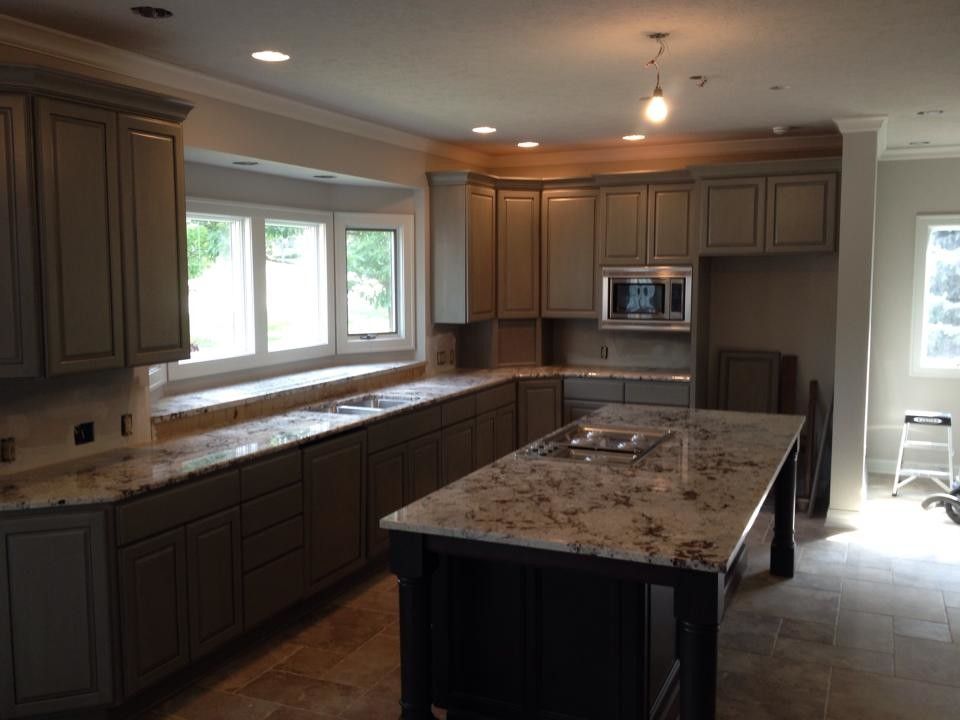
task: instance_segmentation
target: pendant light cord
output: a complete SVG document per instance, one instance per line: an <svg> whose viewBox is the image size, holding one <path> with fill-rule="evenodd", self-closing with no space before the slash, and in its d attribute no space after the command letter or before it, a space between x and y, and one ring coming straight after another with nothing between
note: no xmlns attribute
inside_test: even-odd
<svg viewBox="0 0 960 720"><path fill-rule="evenodd" d="M660 88L660 66L659 61L666 51L666 45L662 37L655 38L659 45L659 49L656 55L646 63L645 67L655 67L657 73L656 88Z"/></svg>

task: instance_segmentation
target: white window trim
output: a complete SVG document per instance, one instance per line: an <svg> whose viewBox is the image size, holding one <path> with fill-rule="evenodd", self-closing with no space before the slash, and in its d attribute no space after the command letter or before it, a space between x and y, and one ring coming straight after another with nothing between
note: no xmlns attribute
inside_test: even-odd
<svg viewBox="0 0 960 720"><path fill-rule="evenodd" d="M406 214L358 213L338 213L334 214L335 236L335 256L336 296L339 301L336 306L336 352L340 355L347 354L410 350L415 348L416 325L415 316L416 299L415 290L414 217ZM378 334L369 339L349 336L347 331L346 274L346 231L351 228L394 230L397 234L397 241L399 252L397 279L397 332L388 334Z"/></svg>
<svg viewBox="0 0 960 720"><path fill-rule="evenodd" d="M921 358L926 276L926 257L930 228L934 226L960 224L960 213L956 214L922 214L917 216L916 230L913 287L911 314L910 357L910 375L916 377L945 378L960 378L960 361L955 368L939 368L924 366Z"/></svg>
<svg viewBox="0 0 960 720"><path fill-rule="evenodd" d="M335 285L333 281L334 245L332 236L333 214L329 212L310 211L288 207L195 198L187 198L187 214L203 214L250 218L249 229L252 264L252 291L250 299L253 305L254 352L242 356L187 363L168 363L167 368L168 380L173 381L189 379L330 356L335 353ZM327 310L327 343L311 347L267 352L267 321L265 265L257 260L265 255L265 244L264 228L266 220L284 220L324 225L325 246Z"/></svg>

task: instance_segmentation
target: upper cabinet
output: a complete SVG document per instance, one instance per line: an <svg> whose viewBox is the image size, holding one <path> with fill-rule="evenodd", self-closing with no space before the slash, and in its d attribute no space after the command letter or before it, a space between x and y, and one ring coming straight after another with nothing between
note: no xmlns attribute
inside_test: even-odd
<svg viewBox="0 0 960 720"><path fill-rule="evenodd" d="M601 217L600 248L600 265L641 265L646 263L647 255L647 186L639 187L610 188L602 190L600 206Z"/></svg>
<svg viewBox="0 0 960 720"><path fill-rule="evenodd" d="M766 253L832 252L835 247L837 228L837 174L828 172L813 174L714 179L701 181L701 211L703 219L700 250L702 255L752 255Z"/></svg>
<svg viewBox="0 0 960 720"><path fill-rule="evenodd" d="M431 187L431 234L433 290L433 321L439 323L464 323L493 319L496 315L496 194L493 188L469 182L466 174L430 174Z"/></svg>
<svg viewBox="0 0 960 720"><path fill-rule="evenodd" d="M179 100L39 68L0 65L0 253L0 377L55 375L161 362L189 357L183 152L180 125L191 105Z"/></svg>
<svg viewBox="0 0 960 720"><path fill-rule="evenodd" d="M40 372L40 326L36 276L38 264L31 169L32 142L29 133L29 99L23 94L0 94L0 378L34 376Z"/></svg>
<svg viewBox="0 0 960 720"><path fill-rule="evenodd" d="M497 257L498 317L514 319L535 318L540 314L540 192L524 190L500 190L497 194Z"/></svg>
<svg viewBox="0 0 960 720"><path fill-rule="evenodd" d="M596 286L598 191L589 189L559 189L543 191L541 203L542 241L541 264L541 316L547 318L595 318L597 297Z"/></svg>
<svg viewBox="0 0 960 720"><path fill-rule="evenodd" d="M692 262L693 252L692 240L694 225L694 207L693 196L696 188L693 183L650 185L648 191L648 214L647 225L648 229L647 260L649 264L688 264Z"/></svg>

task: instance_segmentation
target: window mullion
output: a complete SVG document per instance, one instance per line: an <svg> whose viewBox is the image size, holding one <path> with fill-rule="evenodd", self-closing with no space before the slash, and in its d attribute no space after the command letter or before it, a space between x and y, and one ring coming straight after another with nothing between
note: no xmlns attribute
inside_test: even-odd
<svg viewBox="0 0 960 720"><path fill-rule="evenodd" d="M252 305L255 345L255 353L258 358L266 358L268 353L268 327L266 293L266 260L265 219L261 214L251 217L252 268L253 290Z"/></svg>

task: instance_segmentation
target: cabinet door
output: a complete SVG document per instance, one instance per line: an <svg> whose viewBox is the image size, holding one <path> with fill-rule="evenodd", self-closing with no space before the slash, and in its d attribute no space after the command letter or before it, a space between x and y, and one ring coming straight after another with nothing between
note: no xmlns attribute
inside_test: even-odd
<svg viewBox="0 0 960 720"><path fill-rule="evenodd" d="M366 521L367 529L367 557L373 557L387 550L389 543L389 536L387 531L379 527L379 519L403 506L405 479L407 460L406 446L402 445L371 455L368 460L367 515Z"/></svg>
<svg viewBox="0 0 960 720"><path fill-rule="evenodd" d="M306 529L307 569L306 574L308 590L318 590L362 563L364 555L364 519L363 514L366 480L366 442L363 431L320 443L304 449L304 510Z"/></svg>
<svg viewBox="0 0 960 720"><path fill-rule="evenodd" d="M645 264L647 256L646 246L647 240L647 188L643 186L638 188L621 188L604 190L601 199L601 224L600 243L601 265L620 265Z"/></svg>
<svg viewBox="0 0 960 720"><path fill-rule="evenodd" d="M0 378L36 376L40 374L40 323L37 281L38 266L35 227L33 182L30 175L32 147L27 113L28 99L20 95L0 94Z"/></svg>
<svg viewBox="0 0 960 720"><path fill-rule="evenodd" d="M131 695L153 684L189 663L188 603L185 534L183 527L122 548L119 553L121 624L121 634L126 694Z"/></svg>
<svg viewBox="0 0 960 720"><path fill-rule="evenodd" d="M113 676L110 583L105 514L101 512L59 513L0 520L0 668L0 717L11 718L107 705L113 700Z"/></svg>
<svg viewBox="0 0 960 720"><path fill-rule="evenodd" d="M243 628L240 513L239 508L234 508L188 525L186 529L191 656L194 660L218 647L241 632Z"/></svg>
<svg viewBox="0 0 960 720"><path fill-rule="evenodd" d="M408 504L425 496L438 489L441 483L442 451L442 435L439 431L410 442L407 447L408 468L407 475L407 487L405 491L404 503Z"/></svg>
<svg viewBox="0 0 960 720"><path fill-rule="evenodd" d="M688 263L692 261L692 249L691 240L693 225L693 209L692 196L694 188L693 184L677 184L673 185L653 185L649 186L648 207L648 260L649 264L666 263Z"/></svg>
<svg viewBox="0 0 960 720"><path fill-rule="evenodd" d="M763 253L765 221L765 178L736 178L728 179L704 180L701 185L701 215L702 220L701 255L739 255L758 254Z"/></svg>
<svg viewBox="0 0 960 720"><path fill-rule="evenodd" d="M40 97L37 104L39 218L43 275L43 307L45 328L47 373L54 375L124 366L120 220L117 171L117 115L112 111Z"/></svg>
<svg viewBox="0 0 960 720"><path fill-rule="evenodd" d="M558 379L547 379L543 380L526 380L518 382L518 444L522 446L551 432L561 425L562 393L562 381Z"/></svg>
<svg viewBox="0 0 960 720"><path fill-rule="evenodd" d="M474 418L446 428L442 431L442 479L444 486L471 473L475 467L476 447L475 437L476 431L476 424Z"/></svg>
<svg viewBox="0 0 960 720"><path fill-rule="evenodd" d="M476 467L483 467L491 463L497 458L496 451L496 410L480 415L476 419Z"/></svg>
<svg viewBox="0 0 960 720"><path fill-rule="evenodd" d="M497 317L502 318L535 318L539 316L540 300L540 193L536 191L503 190L498 192L497 233L498 307Z"/></svg>
<svg viewBox="0 0 960 720"><path fill-rule="evenodd" d="M542 193L542 207L543 247L541 259L541 311L543 317L558 318L596 317L596 237L598 194L592 190L549 190Z"/></svg>
<svg viewBox="0 0 960 720"><path fill-rule="evenodd" d="M173 361L189 357L187 261L182 139L181 128L176 124L121 114L119 119L121 204L122 218L126 364L133 366Z"/></svg>
<svg viewBox="0 0 960 720"><path fill-rule="evenodd" d="M517 446L516 441L517 432L516 411L516 404L512 404L500 408L496 410L495 433L495 459L501 458L515 450Z"/></svg>
<svg viewBox="0 0 960 720"><path fill-rule="evenodd" d="M602 401L576 400L565 400L563 404L563 423L568 423L579 419L610 403Z"/></svg>
<svg viewBox="0 0 960 720"><path fill-rule="evenodd" d="M476 186L467 186L467 210L468 322L491 319L496 316L496 249L495 226L496 219L495 192L492 188Z"/></svg>
<svg viewBox="0 0 960 720"><path fill-rule="evenodd" d="M833 252L837 232L836 211L837 202L836 175L832 173L825 174L773 177L767 178L766 235L766 251L770 253L815 252Z"/></svg>

